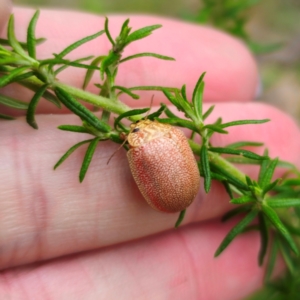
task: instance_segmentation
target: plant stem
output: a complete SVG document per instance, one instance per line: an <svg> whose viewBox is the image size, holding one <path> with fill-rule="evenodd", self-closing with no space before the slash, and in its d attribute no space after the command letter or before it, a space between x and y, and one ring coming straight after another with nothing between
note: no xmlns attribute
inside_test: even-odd
<svg viewBox="0 0 300 300"><path fill-rule="evenodd" d="M52 89L56 86L62 88L76 98L78 98L85 102L89 103L95 106L119 115L125 112L130 110L131 108L123 103L117 99L112 99L108 98L85 91L68 85L60 82L53 82ZM36 89L40 88L44 83L40 80L35 77L31 77L26 79L22 80L23 82L32 84L32 85L36 86ZM132 121L137 121L144 116L136 115L128 118Z"/></svg>
<svg viewBox="0 0 300 300"><path fill-rule="evenodd" d="M209 161L212 162L229 173L240 181L244 183L246 183L245 174L238 170L235 166L218 154L217 153L209 152ZM191 148L196 155L199 155L200 153L201 146L195 142L191 140L188 140L189 144Z"/></svg>
<svg viewBox="0 0 300 300"><path fill-rule="evenodd" d="M131 108L126 105L120 101L116 99L112 99L106 98L102 96L96 95L68 85L61 83L55 83L55 86L61 87L62 88L66 91L73 96L93 105L104 109L117 114L121 114L131 109ZM130 118L130 119L134 121L138 120L142 117L140 116L134 116Z"/></svg>

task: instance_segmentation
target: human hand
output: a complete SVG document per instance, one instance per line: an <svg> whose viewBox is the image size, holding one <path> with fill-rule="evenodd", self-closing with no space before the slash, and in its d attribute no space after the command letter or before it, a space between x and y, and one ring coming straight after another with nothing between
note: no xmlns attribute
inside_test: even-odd
<svg viewBox="0 0 300 300"><path fill-rule="evenodd" d="M218 259L213 259L213 253L234 222L220 224L219 217L230 208L227 195L219 184L214 183L211 191L207 196L202 189L187 211L183 226L177 230L172 229L178 214L166 214L153 211L142 198L131 177L125 153L120 150L107 167L106 161L117 147L111 143L101 143L96 152L91 166L83 183L79 185L77 176L85 149L78 150L55 173L51 170L59 157L73 144L83 139L82 135L57 131L56 127L62 124L78 122L78 118L64 110L59 112L41 101L38 111L40 115L36 117L41 130L36 131L25 124L24 117L20 116L16 121L1 121L0 174L1 185L0 220L0 265L2 269L0 284L0 295L13 299L154 299L221 299L240 299L260 286L264 270L255 265L259 244L259 237L255 232L240 236ZM120 68L118 83L125 86L149 84L157 85L193 87L200 73L207 70L205 97L206 102L219 101L211 118L222 116L225 121L240 119L256 119L271 118L271 122L267 124L232 128L228 137L216 136L214 140L217 146L244 139L246 131L248 140L263 141L270 151L270 155L300 165L298 153L300 148L299 130L290 118L272 107L252 102L258 81L255 63L249 54L239 42L214 30L166 19L142 16L132 16L131 25L135 28L158 23L163 24L163 28L150 37L128 48L127 54L156 50L159 45L163 45L159 52L177 58L175 63L144 59L130 61ZM52 11L42 11L37 27L38 36L46 36L49 41L39 47L39 57L47 57L80 38L101 29L104 18L79 13ZM14 8L17 37L24 40L24 30L34 10ZM79 56L103 53L109 48L100 38L80 50ZM84 71L72 69L63 73L61 80L80 87ZM9 86L2 90L15 98L28 100L31 96L16 86ZM125 17L113 15L110 19L111 32L116 33ZM149 104L149 96L133 104L141 106ZM243 170L251 175L256 174L257 169L248 167ZM166 101L158 95L155 99L159 102ZM286 139L287 143L283 145L282 136Z"/></svg>

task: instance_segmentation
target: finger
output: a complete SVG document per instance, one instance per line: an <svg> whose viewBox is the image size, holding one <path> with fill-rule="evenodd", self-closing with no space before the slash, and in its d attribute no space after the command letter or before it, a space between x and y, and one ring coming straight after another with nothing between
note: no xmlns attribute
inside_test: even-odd
<svg viewBox="0 0 300 300"><path fill-rule="evenodd" d="M63 124L76 124L77 117L66 115L53 115L37 118L41 130L35 131L24 125L24 120L0 122L3 145L0 149L0 181L2 185L0 192L0 226L1 230L0 241L0 264L2 268L110 245L138 238L172 228L179 214L166 214L152 210L143 199L132 179L124 151L120 150L107 166L108 159L118 146L103 141L98 147L83 184L78 184L78 175L86 148L80 148L54 172L53 166L68 148L90 136L58 131L54 127ZM216 136L213 145L218 146L241 140L263 141L269 150L271 157L278 157L299 165L299 154L300 146L299 131L295 123L286 115L272 107L256 103L243 104L234 103L230 104L218 104L211 119L224 115L224 122L239 119L271 118L272 122L261 125L238 126L229 130L233 134ZM187 211L185 223L207 220L219 216L232 207L228 203L228 196L221 185L215 184L207 196L202 189L193 203ZM249 168L245 169L250 176L255 176L257 169Z"/></svg>
<svg viewBox="0 0 300 300"><path fill-rule="evenodd" d="M0 293L7 295L11 299L18 299L25 295L30 299L42 298L65 299L65 294L74 299L206 299L215 300L220 299L220 294L223 300L242 299L262 286L263 268L258 267L256 263L259 246L259 238L257 233L247 233L237 238L221 256L215 259L213 254L224 236L235 223L231 222L230 224L211 223L203 225L196 225L141 240L102 250L53 261L44 264L5 271L0 276Z"/></svg>
<svg viewBox="0 0 300 300"><path fill-rule="evenodd" d="M12 9L12 6L11 1L7 0L1 0L0 3L0 33L1 33L9 18L9 15Z"/></svg>
<svg viewBox="0 0 300 300"><path fill-rule="evenodd" d="M164 61L153 58L143 58L131 60L120 65L117 80L118 85L129 87L147 85L175 87L180 88L183 84L187 84L188 97L191 98L193 88L202 72L207 72L205 78L206 86L204 94L205 101L248 101L253 100L258 80L256 65L250 53L242 43L226 34L210 28L159 17L147 16L130 16L130 26L135 30L144 26L156 24L162 24L163 28L155 31L151 36L130 45L123 53L124 57L143 52L152 52L175 57L177 62ZM59 53L62 49L75 41L102 29L104 22L104 17L74 12L42 10L37 26L37 37L45 37L49 40L38 47L38 58L43 59L52 57L52 53ZM68 57L73 59L90 55L102 55L108 53L109 43L103 34L101 37L81 47ZM25 40L26 26L34 12L32 9L14 8L17 36L20 40ZM70 68L61 74L60 80L73 86L81 87L85 73L83 69ZM12 97L29 101L33 94L21 88L11 85L4 89L5 93ZM109 26L113 37L117 36L126 17L122 16L109 16ZM124 96L122 99L131 106L149 105L152 92L148 93L139 93L142 100L136 101ZM42 113L49 112L58 112L47 102L41 102L38 112ZM156 104L166 100L162 93L158 93L154 99ZM91 83L89 90L98 93ZM94 81L99 82L98 73Z"/></svg>

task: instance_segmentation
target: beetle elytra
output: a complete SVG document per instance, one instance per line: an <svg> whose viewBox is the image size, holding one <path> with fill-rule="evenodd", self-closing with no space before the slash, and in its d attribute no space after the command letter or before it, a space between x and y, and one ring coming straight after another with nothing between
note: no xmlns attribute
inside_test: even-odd
<svg viewBox="0 0 300 300"><path fill-rule="evenodd" d="M127 138L130 148L127 155L132 175L140 191L150 206L157 210L165 212L178 212L183 210L189 206L196 196L200 186L200 176L196 161L185 136L182 131L170 125L157 122L145 119L131 125L131 130Z"/></svg>

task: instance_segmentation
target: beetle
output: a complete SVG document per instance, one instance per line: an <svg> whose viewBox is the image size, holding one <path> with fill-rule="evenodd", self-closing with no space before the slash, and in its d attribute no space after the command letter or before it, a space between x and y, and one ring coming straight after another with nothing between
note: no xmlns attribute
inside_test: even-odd
<svg viewBox="0 0 300 300"><path fill-rule="evenodd" d="M197 194L200 186L200 175L195 158L186 138L182 131L169 124L165 124L147 119L131 124L129 133L127 139L130 149L127 153L128 160L132 175L140 191L150 206L159 211L172 213L181 211L188 207L193 201Z"/></svg>

